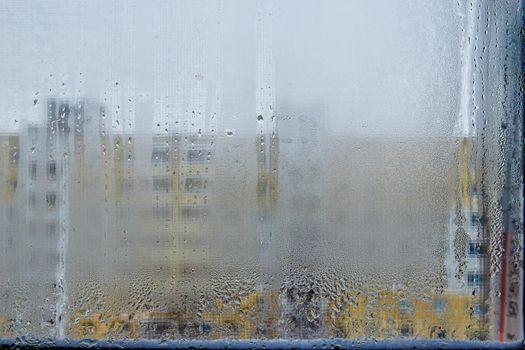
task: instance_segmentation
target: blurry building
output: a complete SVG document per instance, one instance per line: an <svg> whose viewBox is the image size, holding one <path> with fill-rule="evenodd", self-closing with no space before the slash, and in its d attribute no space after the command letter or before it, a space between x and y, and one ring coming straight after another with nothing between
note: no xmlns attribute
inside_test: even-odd
<svg viewBox="0 0 525 350"><path fill-rule="evenodd" d="M207 130L150 134L111 132L105 125L105 106L91 101L53 98L48 100L46 125L31 125L21 134L0 135L2 242L7 251L2 257L2 288L11 292L1 302L2 330L32 320L26 331L36 334L59 332L58 316L66 317L68 337L236 337L323 336L355 337L370 336L475 339L485 336L483 289L485 246L479 232L482 218L475 174L467 165L467 142L462 143L456 165L458 196L448 202L446 173L449 160L434 155L449 153L450 139L413 139L353 138L322 133L323 108L316 106L289 111L298 118L261 128L258 120L255 135L218 136ZM452 271L444 291L425 291L428 298L416 298L407 292L416 277L428 274L441 262L448 268L456 266L459 252L464 255L460 282ZM32 314L13 314L11 305L20 289L35 306ZM445 255L420 250L422 244L437 249L446 243ZM396 176L406 169L406 160L415 165L404 179ZM368 277L377 284L363 283ZM444 226L451 232L444 236Z"/></svg>
<svg viewBox="0 0 525 350"><path fill-rule="evenodd" d="M476 137L466 137L459 140L455 158L455 163L452 168L450 183L450 197L449 232L445 248L445 258L444 262L447 288L446 292L455 295L470 295L470 300L465 300L465 308L470 309L474 317L473 321L482 332L475 335L485 339L488 335L488 329L483 325L488 322L487 318L489 307L489 282L488 249L489 243L484 233L483 218L479 180L476 175L480 172L476 167L476 162L474 148L477 141Z"/></svg>

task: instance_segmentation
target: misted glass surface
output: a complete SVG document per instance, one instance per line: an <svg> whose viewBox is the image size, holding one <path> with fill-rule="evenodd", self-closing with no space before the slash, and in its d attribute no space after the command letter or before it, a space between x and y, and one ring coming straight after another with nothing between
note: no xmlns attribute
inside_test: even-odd
<svg viewBox="0 0 525 350"><path fill-rule="evenodd" d="M399 338L522 341L523 132L522 53L523 2L514 0L363 1L134 1L2 0L0 10L0 338L113 339L306 339L317 338L394 339Z"/></svg>

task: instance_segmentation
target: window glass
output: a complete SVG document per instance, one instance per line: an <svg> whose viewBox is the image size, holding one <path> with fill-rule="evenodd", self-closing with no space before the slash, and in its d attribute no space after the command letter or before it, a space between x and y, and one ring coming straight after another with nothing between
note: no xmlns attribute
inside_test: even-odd
<svg viewBox="0 0 525 350"><path fill-rule="evenodd" d="M3 0L0 4L0 268L0 339L109 339L113 340L248 339L431 339L503 341L523 341L523 1L507 0L282 0L65 0L31 1Z"/></svg>

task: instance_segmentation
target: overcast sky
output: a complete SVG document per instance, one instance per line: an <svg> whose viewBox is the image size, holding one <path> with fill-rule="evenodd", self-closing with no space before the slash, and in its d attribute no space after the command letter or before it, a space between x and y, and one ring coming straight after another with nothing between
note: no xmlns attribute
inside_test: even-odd
<svg viewBox="0 0 525 350"><path fill-rule="evenodd" d="M188 120L197 120L193 128L222 132L230 128L240 133L254 133L259 126L257 116L264 113L266 128L271 115L281 118L297 118L299 113L318 119L328 132L367 135L449 135L457 118L460 75L460 50L464 7L455 0L415 1L276 1L272 3L251 1L82 1L60 0L32 1L4 0L0 4L0 131L16 130L25 122L43 120L46 98L53 95L74 98L88 97L108 104L113 131L149 132L153 130L189 127Z"/></svg>

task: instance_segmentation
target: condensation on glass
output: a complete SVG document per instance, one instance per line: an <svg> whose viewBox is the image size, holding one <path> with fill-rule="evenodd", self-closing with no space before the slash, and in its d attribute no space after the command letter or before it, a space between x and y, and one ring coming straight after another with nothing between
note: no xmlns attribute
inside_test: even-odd
<svg viewBox="0 0 525 350"><path fill-rule="evenodd" d="M522 1L445 0L441 1L166 1L29 1L3 0L0 11L0 338L113 339L305 339L316 338L393 339L397 338L522 341L523 245L523 188Z"/></svg>

